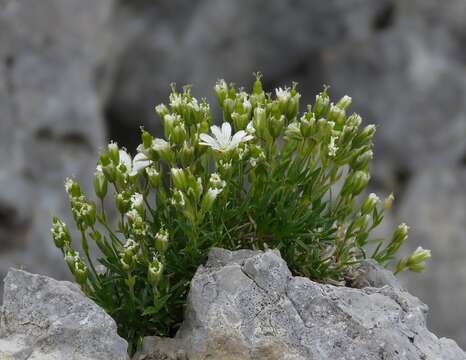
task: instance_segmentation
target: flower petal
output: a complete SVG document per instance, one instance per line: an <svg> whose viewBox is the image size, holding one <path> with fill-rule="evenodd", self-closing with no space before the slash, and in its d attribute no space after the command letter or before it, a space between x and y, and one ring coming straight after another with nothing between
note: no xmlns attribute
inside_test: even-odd
<svg viewBox="0 0 466 360"><path fill-rule="evenodd" d="M222 136L222 132L219 126L214 125L210 127L212 133L217 140L220 140Z"/></svg>
<svg viewBox="0 0 466 360"><path fill-rule="evenodd" d="M199 136L202 141L198 143L201 145L205 145L209 146L213 148L218 148L219 146L218 142L212 137L206 134L203 133L199 135Z"/></svg>
<svg viewBox="0 0 466 360"><path fill-rule="evenodd" d="M151 165L152 163L152 161L146 157L143 153L139 153L134 157L133 162L133 170L134 172L138 172Z"/></svg>
<svg viewBox="0 0 466 360"><path fill-rule="evenodd" d="M132 161L130 155L124 150L119 150L119 152L120 162L124 164L128 172L131 172L132 168Z"/></svg>

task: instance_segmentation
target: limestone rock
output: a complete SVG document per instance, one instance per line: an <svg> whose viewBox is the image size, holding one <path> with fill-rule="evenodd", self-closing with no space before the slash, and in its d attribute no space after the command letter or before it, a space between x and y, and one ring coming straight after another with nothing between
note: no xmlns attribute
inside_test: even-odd
<svg viewBox="0 0 466 360"><path fill-rule="evenodd" d="M399 286L393 287L384 283L390 276L378 276L380 288L366 287L359 289L320 284L301 277L293 277L277 251L232 253L228 251L216 249L210 255L209 261L205 267L200 267L192 281L184 322L174 339L146 338L143 350L136 359L256 359L294 359L354 359L465 360L466 354L451 340L437 337L426 328L425 321L427 306Z"/></svg>
<svg viewBox="0 0 466 360"><path fill-rule="evenodd" d="M5 284L3 304L0 315L0 360L61 360L65 359L74 360L127 360L127 342L117 335L116 325L112 318L93 302L84 295L76 285L65 281L59 281L43 276L31 274L20 270L11 269L4 280Z"/></svg>

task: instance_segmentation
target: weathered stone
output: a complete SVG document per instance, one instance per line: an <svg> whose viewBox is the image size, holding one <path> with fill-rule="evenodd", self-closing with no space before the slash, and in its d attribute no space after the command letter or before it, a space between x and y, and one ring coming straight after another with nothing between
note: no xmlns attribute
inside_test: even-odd
<svg viewBox="0 0 466 360"><path fill-rule="evenodd" d="M387 282L398 286L368 287L359 289L319 284L305 278L292 276L280 254L276 251L232 253L225 250L216 249L211 252L208 264L200 267L192 281L184 322L174 339L146 338L142 353L138 354L137 359L253 359L354 359L465 360L466 355L453 341L445 338L439 339L426 329L425 320L427 306L401 288L389 274L383 274L384 270L371 264L366 267L365 277L381 286Z"/></svg>
<svg viewBox="0 0 466 360"><path fill-rule="evenodd" d="M84 295L76 285L65 281L59 281L43 276L31 274L20 270L11 269L4 280L5 284L3 303L0 315L0 359L10 360L62 360L66 359L75 360L127 360L127 342L117 335L116 325L112 318L93 302Z"/></svg>
<svg viewBox="0 0 466 360"><path fill-rule="evenodd" d="M60 254L50 242L50 219L52 214L71 217L62 184L67 175L83 180L84 189L89 190L96 161L98 149L104 143L105 133L102 107L104 82L101 75L109 44L108 34L105 30L113 8L114 0L45 0L40 2L24 0L0 2L0 119L0 273L5 273L9 266L25 266L32 271L53 274L58 277L64 277L67 273Z"/></svg>

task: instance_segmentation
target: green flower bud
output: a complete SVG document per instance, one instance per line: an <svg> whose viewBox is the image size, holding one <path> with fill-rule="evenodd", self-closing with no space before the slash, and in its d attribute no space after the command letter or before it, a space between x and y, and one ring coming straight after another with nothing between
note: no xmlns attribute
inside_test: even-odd
<svg viewBox="0 0 466 360"><path fill-rule="evenodd" d="M316 101L312 108L312 113L313 111L317 119L322 118L320 117L325 117L329 109L330 105L330 99L328 95L327 94L327 88L323 88L325 90L316 96Z"/></svg>
<svg viewBox="0 0 466 360"><path fill-rule="evenodd" d="M168 246L169 236L167 231L163 226L155 236L155 247L158 252L162 254L167 250Z"/></svg>
<svg viewBox="0 0 466 360"><path fill-rule="evenodd" d="M170 164L172 163L174 159L174 155L168 142L162 139L157 138L153 141L152 145L151 150L153 150L158 157Z"/></svg>
<svg viewBox="0 0 466 360"><path fill-rule="evenodd" d="M156 112L161 119L164 119L165 115L167 115L169 112L169 110L165 104L160 104L156 106L155 109Z"/></svg>
<svg viewBox="0 0 466 360"><path fill-rule="evenodd" d="M211 210L212 207L214 202L218 195L222 192L222 188L209 188L207 192L204 194L201 205L201 210L203 214L204 214Z"/></svg>
<svg viewBox="0 0 466 360"><path fill-rule="evenodd" d="M350 106L352 102L352 98L347 95L345 95L337 102L336 106L343 110L345 110Z"/></svg>
<svg viewBox="0 0 466 360"><path fill-rule="evenodd" d="M152 187L157 188L161 185L162 178L162 174L160 172L159 173L155 167L151 166L152 167L147 167L145 170L150 184L151 184Z"/></svg>
<svg viewBox="0 0 466 360"><path fill-rule="evenodd" d="M393 235L392 240L393 243L400 244L400 245L406 240L408 236L409 226L408 226L404 223L403 223L398 226Z"/></svg>
<svg viewBox="0 0 466 360"><path fill-rule="evenodd" d="M65 182L65 189L68 194L70 198L77 198L83 195L80 187L76 180L68 178L67 178Z"/></svg>
<svg viewBox="0 0 466 360"><path fill-rule="evenodd" d="M150 262L148 269L148 281L151 285L155 286L158 285L161 279L163 273L164 267L162 263L159 260L155 259Z"/></svg>
<svg viewBox="0 0 466 360"><path fill-rule="evenodd" d="M228 86L224 79L219 79L216 84L214 88L217 98L219 102L220 106L223 106L224 102L228 95Z"/></svg>
<svg viewBox="0 0 466 360"><path fill-rule="evenodd" d="M52 237L53 240L56 247L62 249L66 244L70 244L71 240L71 236L68 228L66 224L58 218L54 216L52 223L51 231Z"/></svg>
<svg viewBox="0 0 466 360"><path fill-rule="evenodd" d="M73 273L75 277L77 283L81 285L85 284L87 282L88 274L88 269L86 265L82 260L78 258L75 262L74 265L74 269Z"/></svg>
<svg viewBox="0 0 466 360"><path fill-rule="evenodd" d="M96 207L94 203L87 202L89 203L83 203L80 210L82 219L85 224L90 227L94 227L96 220Z"/></svg>
<svg viewBox="0 0 466 360"><path fill-rule="evenodd" d="M328 121L332 121L335 123L335 127L337 130L341 130L345 122L346 117L345 110L339 107L332 104L330 107L327 117Z"/></svg>
<svg viewBox="0 0 466 360"><path fill-rule="evenodd" d="M255 74L254 72L255 80L253 84L252 93L256 95L259 95L263 93L263 88L261 80L262 76L263 75L259 72L256 72Z"/></svg>
<svg viewBox="0 0 466 360"><path fill-rule="evenodd" d="M410 257L411 262L414 263L420 263L431 258L431 251L426 249L423 249L420 245L412 254Z"/></svg>
<svg viewBox="0 0 466 360"><path fill-rule="evenodd" d="M64 259L66 263L72 272L73 272L74 266L74 264L77 258L79 258L79 253L72 249L73 248L68 248L68 250L66 250Z"/></svg>
<svg viewBox="0 0 466 360"><path fill-rule="evenodd" d="M177 168L172 168L171 171L171 178L173 183L175 187L181 190L185 190L188 186L187 181L187 177L183 169Z"/></svg>
<svg viewBox="0 0 466 360"><path fill-rule="evenodd" d="M296 122L291 122L287 127L285 130L285 136L287 139L298 140L296 141L302 140L303 137L302 132L300 129L300 125Z"/></svg>
<svg viewBox="0 0 466 360"><path fill-rule="evenodd" d="M267 126L266 111L264 108L260 107L256 107L254 110L253 123L254 127L259 135L259 136L264 137L267 131Z"/></svg>
<svg viewBox="0 0 466 360"><path fill-rule="evenodd" d="M353 114L349 116L346 122L348 127L349 126L352 127L357 128L361 125L362 121L362 120L361 116L355 113L353 113Z"/></svg>
<svg viewBox="0 0 466 360"><path fill-rule="evenodd" d="M349 175L346 180L343 186L341 193L344 196L350 194L354 196L358 195L367 185L370 179L370 175L367 172L358 170Z"/></svg>
<svg viewBox="0 0 466 360"><path fill-rule="evenodd" d="M174 126L171 134L170 139L174 144L179 145L183 144L183 143L186 139L187 134L186 131L185 127L183 124L179 124Z"/></svg>
<svg viewBox="0 0 466 360"><path fill-rule="evenodd" d="M303 137L306 138L310 136L312 132L316 122L315 117L313 113L306 113L301 117L300 122L300 130Z"/></svg>
<svg viewBox="0 0 466 360"><path fill-rule="evenodd" d="M120 160L119 153L119 148L117 144L118 143L111 142L108 146L108 154L111 161L115 164L119 164Z"/></svg>
<svg viewBox="0 0 466 360"><path fill-rule="evenodd" d="M275 138L279 137L283 131L285 126L285 117L286 116L282 115L278 118L274 117L271 118L270 125L270 134Z"/></svg>
<svg viewBox="0 0 466 360"><path fill-rule="evenodd" d="M369 222L370 218L370 216L366 214L367 215L362 215L357 218L356 219L353 224L354 228L365 229L367 226Z"/></svg>
<svg viewBox="0 0 466 360"><path fill-rule="evenodd" d="M102 171L97 171L94 176L94 187L95 193L98 198L102 199L106 196L107 192L107 181L106 177L103 172L103 168Z"/></svg>
<svg viewBox="0 0 466 360"><path fill-rule="evenodd" d="M194 147L185 142L179 153L179 158L182 164L182 165L187 167L191 165L193 163L194 159Z"/></svg>
<svg viewBox="0 0 466 360"><path fill-rule="evenodd" d="M380 201L379 197L376 194L372 193L365 199L361 207L361 213L364 214L369 214L375 207Z"/></svg>
<svg viewBox="0 0 466 360"><path fill-rule="evenodd" d="M371 141L375 133L376 129L375 125L370 125L366 126L353 140L352 144L354 149L362 146L366 144L370 141Z"/></svg>
<svg viewBox="0 0 466 360"><path fill-rule="evenodd" d="M372 150L369 150L356 157L351 163L351 168L355 170L362 170L366 168L371 160L373 159L373 154Z"/></svg>
<svg viewBox="0 0 466 360"><path fill-rule="evenodd" d="M124 193L117 193L115 196L116 207L121 214L126 214L131 208L131 194L126 192L122 192Z"/></svg>
<svg viewBox="0 0 466 360"><path fill-rule="evenodd" d="M148 132L141 128L141 138L144 149L147 149L151 147L153 139L152 135Z"/></svg>

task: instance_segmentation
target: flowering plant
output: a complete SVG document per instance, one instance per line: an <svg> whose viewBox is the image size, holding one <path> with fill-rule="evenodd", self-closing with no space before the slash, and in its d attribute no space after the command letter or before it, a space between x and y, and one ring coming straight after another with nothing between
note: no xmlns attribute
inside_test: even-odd
<svg viewBox="0 0 466 360"><path fill-rule="evenodd" d="M209 248L214 246L232 249L278 249L294 273L317 281L342 284L351 277L361 259L372 257L384 265L390 262L406 239L408 227L400 224L389 241L377 240L371 255L367 254L371 231L382 222L384 210L391 206L393 196L381 201L374 193L357 202L369 181L369 163L372 158L372 140L376 127L371 125L361 128L361 117L356 114L346 115L352 99L346 95L335 104L330 99L325 88L303 114L299 114L300 95L295 84L290 88L277 88L275 95L263 92L260 75L256 76L250 94L222 80L216 84L215 90L223 115L223 125L213 126L209 104L193 97L188 86L179 92L173 87L168 106L162 104L155 107L164 127L165 139L156 138L142 129L142 142L133 158L115 143L109 143L107 151L100 154L94 181L95 192L100 206L87 198L76 181L69 178L65 183L74 218L79 231L85 261L73 247L69 228L60 220L54 217L51 237L63 253L68 266L85 293L105 309L117 322L120 334L128 340L133 351L144 335L172 335L180 323L190 281L198 266L204 262ZM420 248L414 254L399 261L395 270L422 271L431 253ZM119 214L117 223L110 220L104 206L106 195L111 197ZM94 241L102 253L98 260L104 270L95 267L89 249L89 241Z"/></svg>

